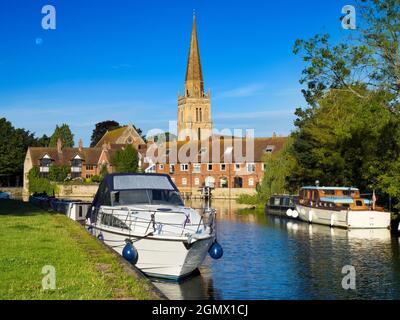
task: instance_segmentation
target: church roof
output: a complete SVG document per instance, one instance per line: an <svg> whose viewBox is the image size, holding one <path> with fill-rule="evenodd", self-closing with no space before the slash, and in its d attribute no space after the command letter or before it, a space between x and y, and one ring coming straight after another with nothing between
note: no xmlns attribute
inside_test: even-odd
<svg viewBox="0 0 400 320"><path fill-rule="evenodd" d="M125 126L120 128L112 130L106 132L96 145L96 147L101 147L105 143L115 144L115 143L119 137L123 134L127 127Z"/></svg>
<svg viewBox="0 0 400 320"><path fill-rule="evenodd" d="M122 142L118 140L125 134L129 134L127 135L132 136L129 132L128 130L133 130L130 132L133 132L133 137L138 145L141 144L145 144L145 143L142 138L137 132L133 125L127 125L129 126L124 126L120 128L108 131L103 136L96 145L95 147L101 148L102 147L104 143L115 144L126 144L125 140Z"/></svg>

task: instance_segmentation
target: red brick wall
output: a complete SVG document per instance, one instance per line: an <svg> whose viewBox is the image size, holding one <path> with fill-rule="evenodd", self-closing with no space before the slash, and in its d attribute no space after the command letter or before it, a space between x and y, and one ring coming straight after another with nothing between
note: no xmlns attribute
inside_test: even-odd
<svg viewBox="0 0 400 320"><path fill-rule="evenodd" d="M169 164L157 164L156 169L156 173L169 174L179 189L201 187L205 182L208 176L214 178L216 188L221 188L221 178L226 178L231 188L235 188L234 183L235 177L240 177L242 180L242 188L256 188L257 183L261 181L264 174L263 167L263 163L255 163L255 172L251 173L247 171L247 164L240 164L240 171L235 171L235 164L225 164L225 170L222 169L220 164L212 164L212 171L208 171L208 164L200 164L201 168L200 173L194 172L194 164L188 164L188 171L181 171L181 164L175 164L175 173L170 175Z"/></svg>

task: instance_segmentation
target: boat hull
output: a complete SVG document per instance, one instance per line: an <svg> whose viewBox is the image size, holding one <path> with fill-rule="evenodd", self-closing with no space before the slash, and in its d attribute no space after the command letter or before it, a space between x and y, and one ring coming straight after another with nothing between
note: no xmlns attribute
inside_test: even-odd
<svg viewBox="0 0 400 320"><path fill-rule="evenodd" d="M152 277L165 278L176 280L183 278L189 275L201 265L207 255L208 251L214 240L214 236L211 236L197 240L189 244L183 239L168 239L161 237L154 236L150 237L137 237L124 233L120 233L109 230L105 228L94 228L95 235L97 236L101 233L104 239L104 242L114 250L121 255L126 242L125 241L128 237L133 241L133 245L136 249L138 253L138 258L135 266L148 276Z"/></svg>
<svg viewBox="0 0 400 320"><path fill-rule="evenodd" d="M349 229L386 229L390 228L391 217L389 212L384 212L369 210L371 211L332 210L325 208L319 208L296 205L296 209L299 215L299 219L306 222L324 225L328 225L332 227L337 227Z"/></svg>

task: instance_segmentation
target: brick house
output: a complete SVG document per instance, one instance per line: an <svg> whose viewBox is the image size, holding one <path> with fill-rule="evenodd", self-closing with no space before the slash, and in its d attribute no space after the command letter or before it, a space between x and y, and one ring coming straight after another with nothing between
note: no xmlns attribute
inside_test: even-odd
<svg viewBox="0 0 400 320"><path fill-rule="evenodd" d="M57 146L53 148L47 147L29 147L27 151L24 163L24 177L23 189L24 193L28 193L29 186L28 175L29 171L35 166L39 168L41 177L47 177L51 166L55 165L59 166L64 165L70 167L70 178L75 179L80 178L87 179L100 174L104 165L109 173L113 172L112 160L116 151L121 149L129 143L138 150L146 151L146 145L142 138L136 131L132 125L130 125L107 132L97 144L94 148L84 148L81 139L77 148L62 147L61 140L57 140ZM142 156L139 152L139 165L142 166Z"/></svg>
<svg viewBox="0 0 400 320"><path fill-rule="evenodd" d="M200 188L204 186L215 188L215 196L234 197L242 193L254 193L264 174L265 168L265 158L269 156L274 152L281 150L286 140L284 137L273 137L271 138L255 138L252 142L252 150L246 150L247 139L218 138L214 140L210 139L206 142L198 143L198 141L180 141L154 147L154 151L151 150L152 146L148 146L148 153L144 160L150 164L145 171L149 173L158 173L169 174L181 192L200 196Z"/></svg>

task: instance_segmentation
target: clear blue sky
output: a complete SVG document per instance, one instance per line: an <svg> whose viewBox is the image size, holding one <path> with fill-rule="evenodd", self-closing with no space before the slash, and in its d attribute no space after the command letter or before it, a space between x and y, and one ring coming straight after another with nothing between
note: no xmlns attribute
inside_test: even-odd
<svg viewBox="0 0 400 320"><path fill-rule="evenodd" d="M175 121L177 110L177 90L183 86L189 44L193 9L196 10L201 55L206 88L211 88L214 126L219 129L254 128L257 136L268 136L273 133L288 134L293 128L293 112L297 106L304 106L299 83L303 65L300 59L292 54L293 43L298 38L308 38L317 33L328 32L336 36L346 35L340 24L341 8L352 1L290 0L273 1L259 0L167 0L84 0L12 0L0 2L0 117L5 117L17 127L23 127L39 135L52 133L56 124L68 123L75 135L75 143L81 137L87 146L95 123L104 120L115 120L125 124L131 122L145 131L155 128L168 129L168 121ZM55 5L57 12L57 30L41 29L41 7L47 4Z"/></svg>

